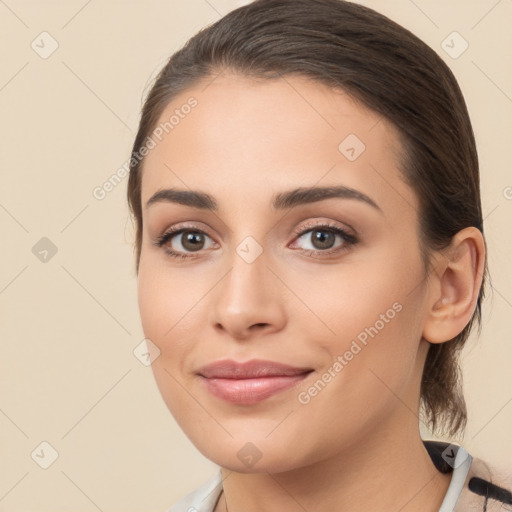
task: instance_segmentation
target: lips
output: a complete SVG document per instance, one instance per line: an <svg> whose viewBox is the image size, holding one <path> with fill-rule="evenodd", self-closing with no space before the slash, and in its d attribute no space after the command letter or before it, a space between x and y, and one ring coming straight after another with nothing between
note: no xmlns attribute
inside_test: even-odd
<svg viewBox="0 0 512 512"><path fill-rule="evenodd" d="M313 370L309 368L299 368L271 361L259 360L252 360L241 364L231 360L222 360L203 367L197 372L209 392L216 397L228 402L241 405L250 405L264 400L277 393L293 387L307 377Z"/></svg>
<svg viewBox="0 0 512 512"><path fill-rule="evenodd" d="M303 368L295 367L271 361L255 359L242 363L238 363L231 360L226 360L218 361L203 367L197 373L206 378L239 379L250 379L262 377L289 376L293 376L303 374L313 370L310 368Z"/></svg>

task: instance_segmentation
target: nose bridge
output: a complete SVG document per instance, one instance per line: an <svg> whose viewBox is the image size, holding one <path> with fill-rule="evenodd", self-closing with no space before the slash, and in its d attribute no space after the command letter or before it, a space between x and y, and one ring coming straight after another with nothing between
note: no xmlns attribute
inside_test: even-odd
<svg viewBox="0 0 512 512"><path fill-rule="evenodd" d="M230 286L234 285L236 289L240 286L243 288L248 286L252 289L260 280L261 284L269 277L265 275L269 272L266 266L269 262L270 247L265 247L268 229L262 222L260 226L257 220L257 214L248 213L247 209L244 215L242 208L232 211L232 217L236 219L230 230L229 242L226 246L228 253L226 256L228 264L231 269L229 277ZM251 204L257 204L254 199ZM255 208L252 212L256 212ZM253 293L257 290L252 290Z"/></svg>
<svg viewBox="0 0 512 512"><path fill-rule="evenodd" d="M283 307L279 299L280 295L276 285L276 278L267 266L269 262L269 249L266 249L251 235L243 237L241 242L231 247L228 259L229 271L222 280L213 298L212 316L211 320L214 325L220 325L234 336L241 336L254 324L266 324L271 325L275 328L283 322Z"/></svg>
<svg viewBox="0 0 512 512"><path fill-rule="evenodd" d="M244 237L240 243L233 247L229 260L231 269L228 279L227 288L224 292L230 294L232 300L239 300L243 301L260 299L274 287L268 281L272 273L267 269L268 259L268 249L264 249L263 245L252 236L250 235Z"/></svg>

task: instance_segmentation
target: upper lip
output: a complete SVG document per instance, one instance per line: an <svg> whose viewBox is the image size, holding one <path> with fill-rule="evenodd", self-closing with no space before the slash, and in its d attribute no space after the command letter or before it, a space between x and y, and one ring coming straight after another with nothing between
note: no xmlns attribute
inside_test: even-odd
<svg viewBox="0 0 512 512"><path fill-rule="evenodd" d="M208 378L243 379L277 376L290 376L302 374L312 371L312 368L296 367L272 361L258 359L254 359L246 362L239 362L227 360L220 360L202 367L196 372L202 376Z"/></svg>

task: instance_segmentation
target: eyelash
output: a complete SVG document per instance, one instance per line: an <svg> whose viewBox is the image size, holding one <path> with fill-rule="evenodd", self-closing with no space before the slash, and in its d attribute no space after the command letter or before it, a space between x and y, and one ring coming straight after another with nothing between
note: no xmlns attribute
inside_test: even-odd
<svg viewBox="0 0 512 512"><path fill-rule="evenodd" d="M308 224L300 229L294 230L294 234L299 238L312 231L326 231L341 236L344 242L343 245L332 250L311 250L299 249L300 252L304 252L314 256L319 254L324 255L328 255L339 252L345 251L358 243L357 237L349 233L345 230L333 224L323 224ZM202 234L209 236L206 232L194 225L184 227L172 228L157 238L153 243L158 247L162 247L170 240L176 236L186 231L196 231ZM186 255L175 251L166 246L163 250L171 257L181 259L195 258L191 255Z"/></svg>

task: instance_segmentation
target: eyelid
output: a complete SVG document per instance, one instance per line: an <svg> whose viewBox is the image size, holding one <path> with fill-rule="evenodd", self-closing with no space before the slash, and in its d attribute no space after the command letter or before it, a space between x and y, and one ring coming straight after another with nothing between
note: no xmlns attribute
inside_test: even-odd
<svg viewBox="0 0 512 512"><path fill-rule="evenodd" d="M318 227L326 228L326 227L339 229L351 236L356 236L352 226L346 225L351 230L349 231L344 227L334 223L334 221L326 220L323 221L318 219L313 221L308 221L307 223L293 229L294 236L301 236L310 229ZM178 223L169 228L164 230L162 234L156 237L154 241L159 241L168 235L176 235L181 230L195 230L203 232L213 239L214 238L209 232L209 228L205 228L196 224L185 221L184 222Z"/></svg>
<svg viewBox="0 0 512 512"><path fill-rule="evenodd" d="M209 233L209 229L202 226L184 221L184 222L175 224L169 228L166 228L161 235L156 236L153 241L154 244L160 246L164 243L178 234L186 230L194 230L207 234L213 241L214 237Z"/></svg>
<svg viewBox="0 0 512 512"><path fill-rule="evenodd" d="M293 230L294 234L298 236L304 234L304 232L308 231L315 228L331 228L340 229L348 235L355 238L356 234L355 230L349 225L338 225L335 221L329 220L318 220L310 221L298 227Z"/></svg>

